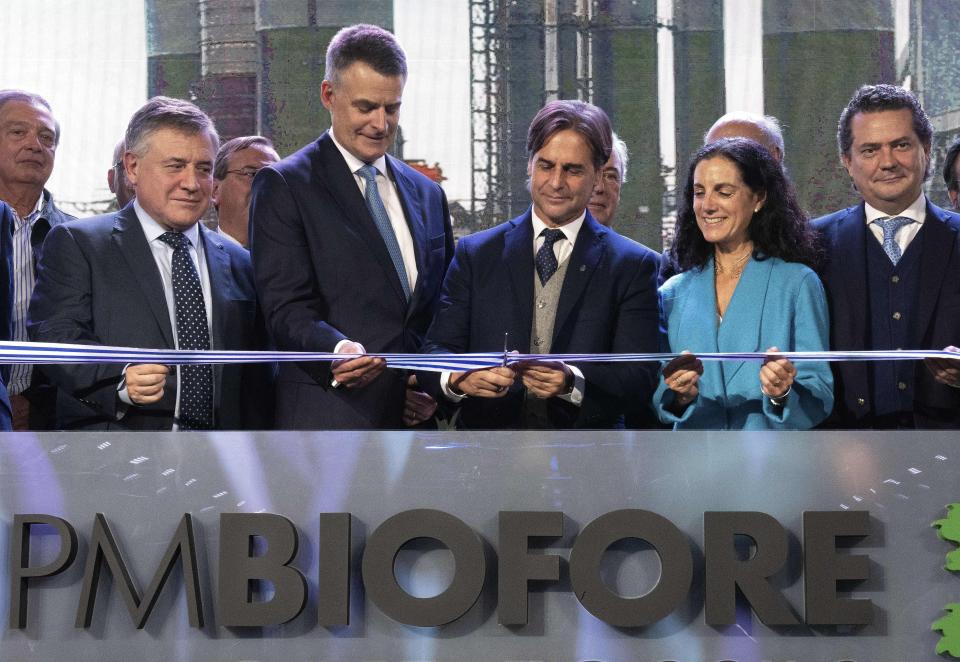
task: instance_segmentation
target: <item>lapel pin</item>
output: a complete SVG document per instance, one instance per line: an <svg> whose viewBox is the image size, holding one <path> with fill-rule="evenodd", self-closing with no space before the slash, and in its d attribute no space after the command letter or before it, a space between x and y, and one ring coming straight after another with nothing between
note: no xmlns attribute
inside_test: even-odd
<svg viewBox="0 0 960 662"><path fill-rule="evenodd" d="M580 267L580 271L583 272L586 270L586 265L581 265Z"/></svg>

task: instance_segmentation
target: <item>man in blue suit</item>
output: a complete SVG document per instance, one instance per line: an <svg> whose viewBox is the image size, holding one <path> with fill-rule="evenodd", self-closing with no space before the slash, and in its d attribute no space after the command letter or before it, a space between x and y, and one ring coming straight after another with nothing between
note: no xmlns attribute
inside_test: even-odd
<svg viewBox="0 0 960 662"><path fill-rule="evenodd" d="M488 352L503 349L505 333L510 350L534 354L652 352L658 348L657 254L597 223L586 209L594 187L611 150L611 126L605 113L595 106L577 101L553 101L540 110L530 126L527 140L529 184L533 205L524 215L490 229L461 239L444 283L439 311L428 333L427 352ZM648 363L569 363L539 360L487 369L420 376L432 393L460 405L459 424L465 428L610 428L619 424L624 413L649 409L656 368Z"/></svg>
<svg viewBox="0 0 960 662"><path fill-rule="evenodd" d="M47 236L29 312L28 330L33 341L160 348L262 350L265 336L258 322L252 271L248 252L202 227L199 220L208 209L213 185L213 166L219 140L211 119L190 102L155 96L134 114L126 132L124 165L137 194L133 203L118 212L56 226ZM267 428L265 395L271 392L269 365L188 366L173 367L155 364L50 365L47 372L57 387L57 427L71 429L165 430Z"/></svg>
<svg viewBox="0 0 960 662"><path fill-rule="evenodd" d="M960 341L960 216L931 204L921 189L929 174L932 125L913 93L899 87L882 84L861 86L841 114L838 130L839 155L863 201L857 205L814 220L826 254L822 273L830 308L832 350L942 349ZM836 408L825 426L883 429L960 428L960 361L935 360L922 365L914 362L835 362Z"/></svg>
<svg viewBox="0 0 960 662"><path fill-rule="evenodd" d="M331 115L331 130L292 155L260 171L254 181L251 208L251 247L257 287L272 337L279 349L360 354L367 352L417 352L435 309L442 277L454 249L446 197L438 185L386 153L395 138L407 68L403 50L392 34L376 26L359 25L342 29L329 44L320 98ZM383 360L363 356L332 363L282 364L278 380L277 423L281 429L385 429L422 424L435 412L436 403L416 386L414 377L384 368Z"/></svg>

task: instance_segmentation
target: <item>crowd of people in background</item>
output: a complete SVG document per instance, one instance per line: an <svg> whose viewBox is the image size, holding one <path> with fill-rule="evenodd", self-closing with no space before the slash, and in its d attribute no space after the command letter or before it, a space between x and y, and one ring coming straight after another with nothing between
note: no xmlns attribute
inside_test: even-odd
<svg viewBox="0 0 960 662"><path fill-rule="evenodd" d="M243 136L221 143L212 119L191 102L155 96L133 115L106 176L120 210L80 220L59 211L47 186L61 133L49 103L35 93L0 90L0 340L193 350L282 350L344 354L335 362L171 365L99 363L3 367L0 388L0 430L392 429L435 426L442 419L466 429L805 429L816 428L904 429L960 427L960 357L919 361L791 361L781 353L836 350L956 350L960 334L960 215L928 201L922 187L931 174L932 124L914 94L891 84L863 85L839 114L838 153L861 202L811 221L797 203L779 122L771 117L734 112L717 119L688 165L674 239L664 256L614 231L622 187L627 184L629 152L601 108L581 101L550 101L534 117L527 135L529 208L521 216L454 242L447 200L441 186L387 153L396 135L407 72L405 53L392 34L374 25L343 28L329 43L320 95L332 126L315 141L283 159L265 136ZM503 365L465 371L418 372L389 369L379 353L502 352ZM679 355L669 362L565 362L550 355L661 352ZM952 207L960 212L960 139L948 149L942 171ZM765 353L764 361L706 361L698 353ZM219 223L215 232L200 222L213 204ZM508 351L543 358L510 361Z"/></svg>

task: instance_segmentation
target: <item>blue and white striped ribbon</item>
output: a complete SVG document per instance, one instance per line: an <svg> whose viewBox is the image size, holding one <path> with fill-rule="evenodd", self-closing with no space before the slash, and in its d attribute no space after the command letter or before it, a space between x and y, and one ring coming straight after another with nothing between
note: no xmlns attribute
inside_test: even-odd
<svg viewBox="0 0 960 662"><path fill-rule="evenodd" d="M57 364L152 363L174 365L197 364L233 364L271 362L304 362L341 360L356 355L319 352L302 352L211 350L205 351L133 348L93 345L0 341L0 364ZM501 352L442 354L372 353L367 355L384 359L389 368L431 371L461 371L502 365L505 355ZM885 351L776 352L775 356L789 359L794 362L811 361L821 362L915 360L930 358L960 359L960 354L943 350L899 350ZM675 353L546 354L529 354L509 353L508 363L524 361L562 361L574 363L636 362L657 362L668 361L680 355ZM764 352L718 352L695 354L701 361L763 361L772 355Z"/></svg>

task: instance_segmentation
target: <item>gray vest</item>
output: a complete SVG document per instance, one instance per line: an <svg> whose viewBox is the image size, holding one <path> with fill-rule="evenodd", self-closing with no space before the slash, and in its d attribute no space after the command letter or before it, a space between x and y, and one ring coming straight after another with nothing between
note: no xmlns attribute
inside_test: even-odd
<svg viewBox="0 0 960 662"><path fill-rule="evenodd" d="M539 276L534 273L534 293L530 353L541 354L550 353L557 309L561 291L570 260L569 256L559 267L545 285L541 284ZM547 414L547 401L528 394L525 395L524 412L524 427L528 429L546 429L551 427Z"/></svg>

